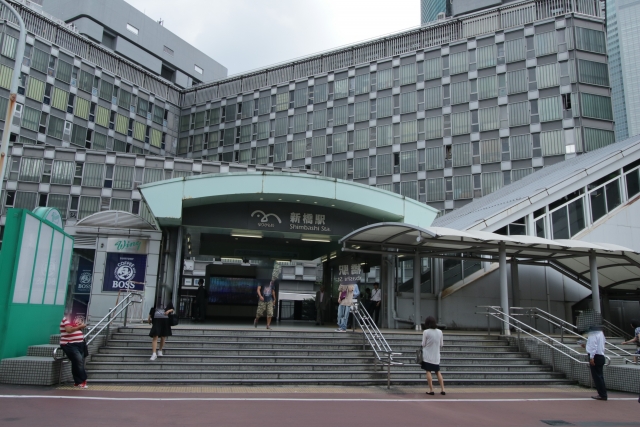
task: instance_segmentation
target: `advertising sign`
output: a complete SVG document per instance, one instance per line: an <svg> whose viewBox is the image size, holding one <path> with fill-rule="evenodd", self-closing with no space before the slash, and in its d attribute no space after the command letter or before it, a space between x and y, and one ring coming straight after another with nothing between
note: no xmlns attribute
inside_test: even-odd
<svg viewBox="0 0 640 427"><path fill-rule="evenodd" d="M107 242L107 252L117 253L147 254L147 247L148 239L138 239L116 238L109 238Z"/></svg>
<svg viewBox="0 0 640 427"><path fill-rule="evenodd" d="M343 265L339 265L338 277L340 285L353 285L359 283L361 279L361 274L362 272L360 264L347 264Z"/></svg>
<svg viewBox="0 0 640 427"><path fill-rule="evenodd" d="M116 292L120 290L143 291L144 287L147 255L122 253L106 253L106 260L103 287L103 292Z"/></svg>
<svg viewBox="0 0 640 427"><path fill-rule="evenodd" d="M89 294L91 291L93 271L93 263L92 261L82 257L78 257L78 263L74 293L75 294Z"/></svg>

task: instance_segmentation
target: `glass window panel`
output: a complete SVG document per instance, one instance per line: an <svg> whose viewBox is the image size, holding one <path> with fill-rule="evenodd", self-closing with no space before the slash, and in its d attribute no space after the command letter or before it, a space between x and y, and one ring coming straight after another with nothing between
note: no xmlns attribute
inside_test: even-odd
<svg viewBox="0 0 640 427"><path fill-rule="evenodd" d="M576 26L575 29L575 34L576 48L580 50L584 50L603 54L606 53L606 39L605 32Z"/></svg>
<svg viewBox="0 0 640 427"><path fill-rule="evenodd" d="M314 86L314 103L317 103L326 102L328 98L328 87L326 83L322 84L318 84Z"/></svg>
<svg viewBox="0 0 640 427"><path fill-rule="evenodd" d="M347 152L348 145L347 134L346 132L340 132L342 133L337 133L333 135L332 144L332 149L333 153L338 153Z"/></svg>
<svg viewBox="0 0 640 427"><path fill-rule="evenodd" d="M544 122L562 119L562 101L560 96L552 96L554 97L541 98L538 102L540 122Z"/></svg>
<svg viewBox="0 0 640 427"><path fill-rule="evenodd" d="M568 225L567 210L566 206L554 211L551 215L553 235L553 239L569 239L570 237Z"/></svg>
<svg viewBox="0 0 640 427"><path fill-rule="evenodd" d="M481 69L495 66L496 64L497 53L495 44L477 48L477 68Z"/></svg>
<svg viewBox="0 0 640 427"><path fill-rule="evenodd" d="M508 94L512 94L524 92L528 92L528 80L527 69L518 70L509 72L508 71L507 76Z"/></svg>
<svg viewBox="0 0 640 427"><path fill-rule="evenodd" d="M131 93L121 88L119 90L118 102L118 106L127 110L128 111L130 110L131 98ZM187 129L185 130L188 130L188 126Z"/></svg>
<svg viewBox="0 0 640 427"><path fill-rule="evenodd" d="M513 169L511 172L511 182L515 182L523 178L532 173L533 173L533 168L524 168L522 169Z"/></svg>
<svg viewBox="0 0 640 427"><path fill-rule="evenodd" d="M354 179L360 179L369 177L369 157L363 157L359 158L354 158Z"/></svg>
<svg viewBox="0 0 640 427"><path fill-rule="evenodd" d="M252 117L255 109L254 105L254 101L252 98L251 100L243 101L242 104L242 118L247 118Z"/></svg>
<svg viewBox="0 0 640 427"><path fill-rule="evenodd" d="M339 99L348 97L349 92L349 88L348 79L342 79L340 80L336 80L334 84L334 99Z"/></svg>
<svg viewBox="0 0 640 427"><path fill-rule="evenodd" d="M524 38L520 38L518 39L506 41L504 44L506 62L508 63L525 60L526 58L526 44Z"/></svg>
<svg viewBox="0 0 640 427"><path fill-rule="evenodd" d="M429 140L430 139L435 139L443 137L443 116L436 116L434 117L429 117L424 119L425 127L425 139Z"/></svg>
<svg viewBox="0 0 640 427"><path fill-rule="evenodd" d="M482 173L482 189L483 197L499 189L503 186L503 172L491 172L489 173Z"/></svg>
<svg viewBox="0 0 640 427"><path fill-rule="evenodd" d="M377 126L377 147L391 145L393 141L392 125L386 125L382 126Z"/></svg>
<svg viewBox="0 0 640 427"><path fill-rule="evenodd" d="M2 48L2 55L7 57L11 59L15 59L16 50L17 50L18 39L11 36L5 33Z"/></svg>
<svg viewBox="0 0 640 427"><path fill-rule="evenodd" d="M582 92L581 97L582 115L586 117L607 120L613 120L612 106L610 97L596 95Z"/></svg>
<svg viewBox="0 0 640 427"><path fill-rule="evenodd" d="M387 97L383 97L376 100L376 104L377 118L389 117L393 115L393 99L392 95Z"/></svg>
<svg viewBox="0 0 640 427"><path fill-rule="evenodd" d="M383 70L377 72L376 76L377 82L377 90L380 90L390 88L393 86L393 69L387 69Z"/></svg>
<svg viewBox="0 0 640 427"><path fill-rule="evenodd" d="M366 129L361 129L355 130L354 135L354 150L361 150L369 148L369 141L370 133L369 128L364 128Z"/></svg>
<svg viewBox="0 0 640 427"><path fill-rule="evenodd" d="M585 225L584 209L583 202L583 198L580 198L573 202L568 205L569 223L570 236L572 237L585 228L586 224Z"/></svg>
<svg viewBox="0 0 640 427"><path fill-rule="evenodd" d="M287 160L287 144L288 143L284 142L282 143L278 143L274 145L274 162L283 162Z"/></svg>
<svg viewBox="0 0 640 427"><path fill-rule="evenodd" d="M47 129L47 135L58 139L62 139L64 126L65 121L64 120L54 116L50 116Z"/></svg>
<svg viewBox="0 0 640 427"><path fill-rule="evenodd" d="M607 63L596 62L580 59L578 61L578 68L579 72L578 79L581 83L603 86L609 86L609 73Z"/></svg>
<svg viewBox="0 0 640 427"><path fill-rule="evenodd" d="M85 163L83 167L83 172L82 185L89 187L103 187L104 169L104 164L89 163Z"/></svg>
<svg viewBox="0 0 640 427"><path fill-rule="evenodd" d="M359 102L355 104L355 122L368 121L370 116L370 104L369 100L365 101ZM415 91L414 94L415 96Z"/></svg>
<svg viewBox="0 0 640 427"><path fill-rule="evenodd" d="M65 219L67 218L67 213L69 201L69 195L55 194L49 194L47 198L47 207L56 208L60 213L62 218Z"/></svg>
<svg viewBox="0 0 640 427"><path fill-rule="evenodd" d="M531 134L527 134L523 135L514 136L510 137L510 148L511 160L516 160L530 158L532 157L532 153Z"/></svg>
<svg viewBox="0 0 640 427"><path fill-rule="evenodd" d="M409 181L405 182L401 182L400 190L400 194L405 197L410 198L416 200L418 199L418 185L417 181Z"/></svg>
<svg viewBox="0 0 640 427"><path fill-rule="evenodd" d="M299 107L303 107L307 105L308 97L308 90L305 86L305 88L300 88L295 90L294 95L294 107L298 108Z"/></svg>
<svg viewBox="0 0 640 427"><path fill-rule="evenodd" d="M257 147L256 150L256 164L261 164L263 165L268 163L269 161L269 146L263 146L261 147Z"/></svg>
<svg viewBox="0 0 640 427"><path fill-rule="evenodd" d="M284 93L280 93L276 95L276 111L283 111L288 110L289 106L289 94L290 93L286 92ZM228 122L228 117L227 120Z"/></svg>
<svg viewBox="0 0 640 427"><path fill-rule="evenodd" d="M100 86L100 88L99 97L111 103L112 99L113 91L113 84L110 83L106 81L102 80Z"/></svg>
<svg viewBox="0 0 640 427"><path fill-rule="evenodd" d="M400 96L400 107L401 105L400 113L402 114L414 112L417 110L417 92L413 91L413 92L402 93Z"/></svg>
<svg viewBox="0 0 640 427"><path fill-rule="evenodd" d="M586 151L592 151L606 146L611 144L615 142L615 134L613 131L584 127L584 135L585 145Z"/></svg>
<svg viewBox="0 0 640 427"><path fill-rule="evenodd" d="M36 206L38 195L38 193L33 192L29 192L17 191L15 195L14 203L13 207L17 209L24 209L33 210Z"/></svg>
<svg viewBox="0 0 640 427"><path fill-rule="evenodd" d="M343 125L348 123L348 105L341 105L343 106L338 106L333 108L333 126L338 126Z"/></svg>
<svg viewBox="0 0 640 427"><path fill-rule="evenodd" d="M368 73L360 75L359 75L355 77L355 95L367 93L370 91L370 78L369 80L370 74Z"/></svg>
<svg viewBox="0 0 640 427"><path fill-rule="evenodd" d="M444 200L444 178L436 178L434 179L427 179L427 201L430 202L440 201Z"/></svg>
<svg viewBox="0 0 640 427"><path fill-rule="evenodd" d="M409 173L417 171L418 165L417 150L410 150L408 151L404 151L400 153L400 173Z"/></svg>
<svg viewBox="0 0 640 427"><path fill-rule="evenodd" d="M416 83L416 64L414 63L412 64L408 64L400 66L400 85L403 85Z"/></svg>
<svg viewBox="0 0 640 427"><path fill-rule="evenodd" d="M536 72L537 84L539 89L555 86L559 86L560 82L558 68L558 63L553 63L551 64L544 65L536 67Z"/></svg>
<svg viewBox="0 0 640 427"><path fill-rule="evenodd" d="M490 163L501 162L502 158L502 149L500 140L496 138L497 139L492 139L480 141L480 149L481 163Z"/></svg>
<svg viewBox="0 0 640 427"><path fill-rule="evenodd" d="M326 155L327 151L326 146L326 137L324 136L317 136L312 138L312 156L322 156Z"/></svg>
<svg viewBox="0 0 640 427"><path fill-rule="evenodd" d="M238 162L244 164L249 164L251 161L251 149L247 149L243 150L240 150L238 154Z"/></svg>
<svg viewBox="0 0 640 427"><path fill-rule="evenodd" d="M425 88L425 110L431 109L438 108L442 107L442 100L443 102L442 94L442 86L435 86L437 87Z"/></svg>
<svg viewBox="0 0 640 427"><path fill-rule="evenodd" d="M65 112L67 111L69 93L59 88L54 87L53 90L51 104L52 107Z"/></svg>
<svg viewBox="0 0 640 427"><path fill-rule="evenodd" d="M80 199L78 213L78 219L81 219L91 215L100 211L101 197L93 197L81 196Z"/></svg>
<svg viewBox="0 0 640 427"><path fill-rule="evenodd" d="M249 125L244 125L240 127L240 143L248 142L251 141L252 135L253 125L251 124L247 124Z"/></svg>
<svg viewBox="0 0 640 427"><path fill-rule="evenodd" d="M42 171L43 163L43 159L40 159L23 157L20 166L20 171L18 179L20 181L36 182L40 182Z"/></svg>
<svg viewBox="0 0 640 427"><path fill-rule="evenodd" d="M341 179L347 179L347 160L342 160L338 161L333 161L332 166L332 175L334 178Z"/></svg>
<svg viewBox="0 0 640 427"><path fill-rule="evenodd" d="M268 114L271 112L271 107L272 103L270 94L266 96L260 97L258 103L258 113L259 115Z"/></svg>
<svg viewBox="0 0 640 427"><path fill-rule="evenodd" d="M88 120L90 106L90 102L87 100L78 96L76 97L75 116ZM128 126L128 117L127 119L127 128Z"/></svg>
<svg viewBox="0 0 640 427"><path fill-rule="evenodd" d="M68 185L72 184L73 179L75 172L75 162L71 161L63 161L55 160L51 172L51 184L61 184Z"/></svg>
<svg viewBox="0 0 640 427"><path fill-rule="evenodd" d="M428 59L424 61L424 75L425 81L440 78L442 77L442 60L441 56L436 58Z"/></svg>
<svg viewBox="0 0 640 427"><path fill-rule="evenodd" d="M116 165L114 169L113 184L113 189L131 189L133 184L134 168L127 166Z"/></svg>
<svg viewBox="0 0 640 427"><path fill-rule="evenodd" d="M536 56L540 56L552 54L557 52L557 43L555 34L555 30L550 32L535 34L535 44Z"/></svg>
<svg viewBox="0 0 640 427"><path fill-rule="evenodd" d="M529 101L524 101L522 102L509 104L509 126L518 126L528 124L530 120L529 105Z"/></svg>
<svg viewBox="0 0 640 427"><path fill-rule="evenodd" d="M296 133L306 132L307 128L307 112L299 114L293 116L293 132Z"/></svg>
<svg viewBox="0 0 640 427"><path fill-rule="evenodd" d="M33 131L38 132L39 124L41 115L41 111L25 106L23 109L22 127Z"/></svg>
<svg viewBox="0 0 640 427"><path fill-rule="evenodd" d="M610 212L614 209L621 204L621 199L619 185L619 180L616 180L606 185L605 185L607 208L608 212Z"/></svg>
<svg viewBox="0 0 640 427"><path fill-rule="evenodd" d="M552 130L554 131L541 132L540 136L540 140L542 151L542 155L545 156L564 155L565 153L564 132L561 130Z"/></svg>
<svg viewBox="0 0 640 427"><path fill-rule="evenodd" d="M450 73L452 75L462 73L468 71L468 52L465 51L449 55L449 59Z"/></svg>
<svg viewBox="0 0 640 427"><path fill-rule="evenodd" d="M627 198L630 199L637 194L640 193L640 175L638 169L627 174L626 176Z"/></svg>
<svg viewBox="0 0 640 427"><path fill-rule="evenodd" d="M257 124L257 138L258 140L262 139L266 139L269 138L270 134L270 122L268 119L267 121L259 122Z"/></svg>
<svg viewBox="0 0 640 427"><path fill-rule="evenodd" d="M477 82L478 88L478 99L484 99L497 97L497 80L496 76L487 76L489 77L478 78Z"/></svg>
<svg viewBox="0 0 640 427"><path fill-rule="evenodd" d="M299 140L294 140L292 146L292 158L293 160L305 158L306 156L306 141L305 139L301 139Z"/></svg>
<svg viewBox="0 0 640 427"><path fill-rule="evenodd" d="M401 122L401 143L405 143L417 141L418 132L417 127L417 121L414 120L412 121Z"/></svg>
<svg viewBox="0 0 640 427"><path fill-rule="evenodd" d="M426 169L431 170L444 169L444 147L433 147L426 149Z"/></svg>
<svg viewBox="0 0 640 427"><path fill-rule="evenodd" d="M453 194L454 200L468 199L473 198L473 194L472 175L465 175L461 176L453 176Z"/></svg>
<svg viewBox="0 0 640 427"><path fill-rule="evenodd" d="M129 199L122 199L112 198L110 204L110 209L119 211L130 212L131 210L131 200Z"/></svg>
<svg viewBox="0 0 640 427"><path fill-rule="evenodd" d="M451 146L452 156L452 163L454 167L468 166L471 165L471 143L462 143L460 144L454 144Z"/></svg>
<svg viewBox="0 0 640 427"><path fill-rule="evenodd" d="M288 117L280 117L275 120L275 135L276 137L286 135L288 130Z"/></svg>
<svg viewBox="0 0 640 427"><path fill-rule="evenodd" d="M500 114L499 105L494 107L484 108L479 110L479 127L480 131L486 131L495 129L499 129L500 125Z"/></svg>
<svg viewBox="0 0 640 427"><path fill-rule="evenodd" d="M313 115L313 128L314 130L326 128L327 126L327 110L325 109L323 110L314 110Z"/></svg>
<svg viewBox="0 0 640 427"><path fill-rule="evenodd" d="M376 170L377 176L381 176L390 175L393 173L393 154L382 154L376 156Z"/></svg>
<svg viewBox="0 0 640 427"><path fill-rule="evenodd" d="M468 111L457 113L451 114L451 129L452 135L466 134L470 133L470 115Z"/></svg>
<svg viewBox="0 0 640 427"><path fill-rule="evenodd" d="M462 81L464 82L453 83L450 85L451 93L451 103L452 105L469 102L469 81Z"/></svg>

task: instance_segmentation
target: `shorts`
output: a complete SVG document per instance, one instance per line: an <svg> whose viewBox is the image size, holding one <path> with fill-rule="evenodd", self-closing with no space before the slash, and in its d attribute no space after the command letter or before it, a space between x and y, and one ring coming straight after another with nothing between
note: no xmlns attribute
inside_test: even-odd
<svg viewBox="0 0 640 427"><path fill-rule="evenodd" d="M433 364L426 362L423 361L421 364L422 369L426 370L424 371L435 372L439 372L440 370L440 366L436 364Z"/></svg>
<svg viewBox="0 0 640 427"><path fill-rule="evenodd" d="M256 318L259 318L263 316L266 309L266 313L267 317L273 317L274 308L272 307L274 306L273 301L259 301L256 316Z"/></svg>

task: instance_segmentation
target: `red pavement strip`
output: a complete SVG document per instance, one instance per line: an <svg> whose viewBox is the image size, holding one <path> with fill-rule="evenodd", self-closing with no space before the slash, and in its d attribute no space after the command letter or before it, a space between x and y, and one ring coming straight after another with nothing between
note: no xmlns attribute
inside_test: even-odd
<svg viewBox="0 0 640 427"><path fill-rule="evenodd" d="M548 426L542 420L560 420L575 426L612 427L640 426L637 413L640 407L635 396L621 393L612 393L608 402L596 402L583 392L541 393L506 393L488 392L483 396L477 389L472 393L461 390L448 392L447 396L426 396L422 394L406 394L399 396L391 394L275 394L266 395L246 394L214 394L107 392L84 390L60 390L44 388L1 388L0 394L0 427L22 426L53 427L151 426L282 427L326 427L338 423L344 426L389 427L432 426L507 427Z"/></svg>

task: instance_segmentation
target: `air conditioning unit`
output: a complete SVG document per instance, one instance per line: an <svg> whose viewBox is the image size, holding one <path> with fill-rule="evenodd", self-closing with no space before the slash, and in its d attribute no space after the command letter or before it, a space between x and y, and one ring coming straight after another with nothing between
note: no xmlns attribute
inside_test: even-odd
<svg viewBox="0 0 640 427"><path fill-rule="evenodd" d="M28 66L26 67L30 67L31 61L31 59L29 58L23 58L23 65Z"/></svg>
<svg viewBox="0 0 640 427"><path fill-rule="evenodd" d="M16 104L15 109L12 125L21 126L21 120L23 108L23 104Z"/></svg>
<svg viewBox="0 0 640 427"><path fill-rule="evenodd" d="M44 96L43 100L43 104L48 105L50 105L51 99L50 101L50 97L46 96Z"/></svg>
<svg viewBox="0 0 640 427"><path fill-rule="evenodd" d="M444 12L439 12L437 16L437 20L440 21L446 19L446 16Z"/></svg>
<svg viewBox="0 0 640 427"><path fill-rule="evenodd" d="M96 96L97 98L98 94L98 88L94 88L96 87L92 88L92 96Z"/></svg>
<svg viewBox="0 0 640 427"><path fill-rule="evenodd" d="M135 113L136 111L136 107L134 105L130 105L130 112Z"/></svg>
<svg viewBox="0 0 640 427"><path fill-rule="evenodd" d="M70 85L74 87L77 87L77 79L75 78L71 78Z"/></svg>
<svg viewBox="0 0 640 427"><path fill-rule="evenodd" d="M55 77L55 70L52 68L48 68L48 75L54 77Z"/></svg>
<svg viewBox="0 0 640 427"><path fill-rule="evenodd" d="M162 125L164 126L162 127L167 127L168 125L167 120L165 120L163 119Z"/></svg>
<svg viewBox="0 0 640 427"><path fill-rule="evenodd" d="M150 120L152 119L152 115L151 112L148 112L147 115L147 119Z"/></svg>
<svg viewBox="0 0 640 427"><path fill-rule="evenodd" d="M67 121L65 121L63 132L63 141L70 142L72 126L72 123Z"/></svg>
<svg viewBox="0 0 640 427"><path fill-rule="evenodd" d="M116 96L112 96L112 104L117 104L118 102L118 98Z"/></svg>
<svg viewBox="0 0 640 427"><path fill-rule="evenodd" d="M91 114L89 116L89 122L95 122L95 115Z"/></svg>

